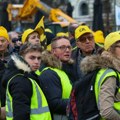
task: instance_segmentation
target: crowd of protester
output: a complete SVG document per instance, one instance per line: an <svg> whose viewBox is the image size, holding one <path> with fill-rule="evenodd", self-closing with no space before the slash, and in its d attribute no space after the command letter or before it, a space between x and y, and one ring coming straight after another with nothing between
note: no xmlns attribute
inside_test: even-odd
<svg viewBox="0 0 120 120"><path fill-rule="evenodd" d="M0 119L3 120L68 120L67 114L66 110L69 103L70 96L72 88L77 81L82 81L84 76L91 71L96 70L98 67L100 70L96 79L96 87L98 83L100 85L97 92L97 96L99 93L99 97L97 97L101 118L107 120L120 120L120 93L119 89L116 94L116 71L120 77L120 31L116 31L112 32L105 37L103 32L100 30L96 31L92 31L90 27L84 23L81 24L77 23L70 23L68 27L68 33L60 32L55 35L51 30L47 28L41 29L41 26L34 29L28 28L23 33L19 33L15 31L7 32L7 29L0 25L0 98L1 110ZM41 43L41 38L43 34L46 42L45 47Z"/></svg>

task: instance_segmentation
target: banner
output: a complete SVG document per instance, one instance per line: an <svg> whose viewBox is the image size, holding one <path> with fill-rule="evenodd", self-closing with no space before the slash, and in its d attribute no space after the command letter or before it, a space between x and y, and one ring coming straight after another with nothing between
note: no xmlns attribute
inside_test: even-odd
<svg viewBox="0 0 120 120"><path fill-rule="evenodd" d="M120 26L120 6L119 8L116 4L115 9L115 15L116 25L119 26Z"/></svg>
<svg viewBox="0 0 120 120"><path fill-rule="evenodd" d="M31 15L33 15L33 12L34 14L37 7L37 1L35 0L26 0L22 9L21 8L20 17L27 17Z"/></svg>

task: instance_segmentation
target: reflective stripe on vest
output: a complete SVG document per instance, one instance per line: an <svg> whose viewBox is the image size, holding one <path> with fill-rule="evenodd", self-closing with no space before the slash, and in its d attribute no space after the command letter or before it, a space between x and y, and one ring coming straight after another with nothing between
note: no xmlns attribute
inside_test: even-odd
<svg viewBox="0 0 120 120"><path fill-rule="evenodd" d="M36 73L39 77L41 73L40 70L36 70L35 73L35 75Z"/></svg>
<svg viewBox="0 0 120 120"><path fill-rule="evenodd" d="M31 104L30 108L31 106L30 119L32 120L36 120L40 119L47 120L51 120L51 117L48 106L46 99L42 91L36 82L30 78L28 79L30 80L32 84L33 91L34 95L33 93L31 99ZM22 74L18 74L14 76L9 80L7 87L7 96L6 103L7 107L6 105L7 116L7 120L11 120L13 119L13 115L12 102L12 98L8 90L8 87L10 82L14 77L18 75L22 75L23 76Z"/></svg>
<svg viewBox="0 0 120 120"><path fill-rule="evenodd" d="M69 79L67 75L64 71L61 70L56 68L47 67L43 69L42 72L48 69L50 69L57 73L57 74L60 78L62 87L62 98L69 98L70 96L71 91L72 87L72 86Z"/></svg>
<svg viewBox="0 0 120 120"><path fill-rule="evenodd" d="M72 47L72 51L78 48L77 47L76 45L73 49Z"/></svg>
<svg viewBox="0 0 120 120"><path fill-rule="evenodd" d="M112 77L113 76L117 77L117 76L116 72L112 69L101 69L97 74L95 84L95 89L96 99L98 106L98 110L100 108L99 101L100 97L99 99L100 95L99 97L100 89L100 88L103 83L107 78L108 77ZM119 114L120 112L120 102L115 102L114 104L114 108ZM120 78L119 72L118 74L119 78Z"/></svg>

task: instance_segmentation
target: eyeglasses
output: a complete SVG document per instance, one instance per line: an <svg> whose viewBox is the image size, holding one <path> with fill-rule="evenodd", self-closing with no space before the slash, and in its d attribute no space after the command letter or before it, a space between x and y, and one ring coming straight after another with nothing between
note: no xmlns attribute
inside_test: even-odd
<svg viewBox="0 0 120 120"><path fill-rule="evenodd" d="M90 35L88 36L81 37L77 40L80 42L85 43L87 40L92 41L93 41L94 37L95 36Z"/></svg>
<svg viewBox="0 0 120 120"><path fill-rule="evenodd" d="M63 51L66 51L68 47L69 50L72 50L72 47L71 46L67 46L63 45L63 46L54 47L54 49L58 48Z"/></svg>
<svg viewBox="0 0 120 120"><path fill-rule="evenodd" d="M16 41L21 41L21 39L19 38L13 38L12 41L14 43L18 42Z"/></svg>

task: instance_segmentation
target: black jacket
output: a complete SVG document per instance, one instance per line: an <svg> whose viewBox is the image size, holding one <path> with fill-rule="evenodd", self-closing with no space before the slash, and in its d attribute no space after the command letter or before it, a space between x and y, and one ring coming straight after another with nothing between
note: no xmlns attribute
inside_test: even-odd
<svg viewBox="0 0 120 120"><path fill-rule="evenodd" d="M68 102L69 99L62 99L62 87L60 78L57 74L57 73L52 70L48 69L49 70L46 70L43 72L42 73L39 77L40 83L40 85L45 95L49 105L51 112L52 113L54 113L64 115L66 114L66 109Z"/></svg>
<svg viewBox="0 0 120 120"><path fill-rule="evenodd" d="M5 61L0 60L0 96L1 106L5 106L5 101L4 103L5 99L5 91L3 87L2 86L2 78L5 71L5 67L6 69L4 62Z"/></svg>
<svg viewBox="0 0 120 120"><path fill-rule="evenodd" d="M29 65L21 58L17 56L18 57L14 56L13 56L9 63L8 64L8 68L7 68L3 77L3 85L5 89L6 89L8 82L10 79L12 77L17 74L23 74L23 76L19 75L12 79L9 84L8 89L9 87L9 91L13 99L13 114L14 120L30 120L30 108L32 93L32 84L30 80L27 78L29 77L35 80L37 81L35 82L38 82L37 78L31 73L30 73L31 71Z"/></svg>
<svg viewBox="0 0 120 120"><path fill-rule="evenodd" d="M56 72L50 69L46 69L48 70L43 71L41 75L39 76L40 86L42 89L45 95L49 105L51 113L62 115L66 115L66 109L69 99L62 99L62 87L60 78ZM42 62L45 64L42 66L46 67L50 67L60 69L61 65L62 65L60 61L60 60L50 53L48 53L47 51L43 53L41 59L42 57Z"/></svg>
<svg viewBox="0 0 120 120"><path fill-rule="evenodd" d="M75 69L74 64L74 60L73 63L62 63L62 69L68 76L72 85L77 81L76 72L74 69Z"/></svg>
<svg viewBox="0 0 120 120"><path fill-rule="evenodd" d="M8 50L6 51L8 52L2 53L0 53L0 91L1 89L0 95L1 105L2 107L5 106L5 90L2 85L2 78L4 74L6 67L7 69L7 64L10 59L10 54ZM2 57L4 53L4 59Z"/></svg>
<svg viewBox="0 0 120 120"><path fill-rule="evenodd" d="M81 71L80 64L83 59L84 58L87 56L84 56L79 48L76 48L76 49L72 51L72 58L74 61L73 69L76 70L74 72L76 73L75 77L76 75L76 80L82 80L84 76L84 73ZM96 54L96 49L94 50L93 51L91 55L94 54Z"/></svg>

